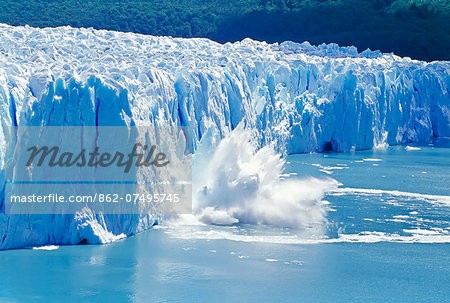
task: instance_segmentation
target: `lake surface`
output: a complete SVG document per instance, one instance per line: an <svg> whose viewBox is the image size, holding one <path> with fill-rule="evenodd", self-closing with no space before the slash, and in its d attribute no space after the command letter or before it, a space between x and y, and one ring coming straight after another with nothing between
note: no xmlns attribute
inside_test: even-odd
<svg viewBox="0 0 450 303"><path fill-rule="evenodd" d="M221 226L199 225L189 226L165 223L152 230L108 245L92 246L68 246L53 250L26 250L0 251L0 302L236 302L349 302L354 301L387 302L445 302L450 296L450 146L448 140L441 140L430 145L415 147L398 146L380 150L345 153L291 155L287 158L285 178L334 178L342 184L326 195L327 223L300 230L249 225Z"/></svg>

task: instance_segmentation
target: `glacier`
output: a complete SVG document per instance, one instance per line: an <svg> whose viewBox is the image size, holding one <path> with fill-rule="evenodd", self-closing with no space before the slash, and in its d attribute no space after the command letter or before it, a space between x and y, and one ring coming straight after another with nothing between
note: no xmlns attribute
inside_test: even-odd
<svg viewBox="0 0 450 303"><path fill-rule="evenodd" d="M450 62L424 62L369 50L359 53L355 47L340 47L335 44L313 46L306 42L300 44L291 42L271 44L246 39L240 42L221 44L205 39L190 39L149 36L100 30L65 27L40 29L29 27L16 27L0 24L0 181L4 183L5 129L10 126L56 125L61 126L111 126L134 125L141 126L166 123L192 127L186 141L187 149L195 154L206 134L212 130L221 139L241 125L252 132L252 141L260 148L271 145L281 154L332 151L343 152L413 142L426 142L434 137L450 137ZM149 228L155 223L155 217L128 215L117 216L98 214L88 211L74 215L4 215L5 202L0 198L0 249L62 244L107 243Z"/></svg>

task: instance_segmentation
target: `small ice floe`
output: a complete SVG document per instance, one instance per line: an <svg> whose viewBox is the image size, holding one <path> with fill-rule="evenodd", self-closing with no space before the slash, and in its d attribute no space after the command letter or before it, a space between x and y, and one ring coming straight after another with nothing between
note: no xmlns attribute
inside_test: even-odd
<svg viewBox="0 0 450 303"><path fill-rule="evenodd" d="M407 221L403 219L399 219L395 218L393 219L387 219L384 221L389 222L403 223L407 223Z"/></svg>
<svg viewBox="0 0 450 303"><path fill-rule="evenodd" d="M214 253L218 252L217 251L212 249L210 250L209 251L209 252Z"/></svg>
<svg viewBox="0 0 450 303"><path fill-rule="evenodd" d="M318 170L329 175L330 175L334 172L328 170L322 169Z"/></svg>
<svg viewBox="0 0 450 303"><path fill-rule="evenodd" d="M312 166L319 168L319 171L323 172L330 175L331 174L333 173L333 170L341 170L350 168L347 166L324 166L320 164L314 163L313 162Z"/></svg>
<svg viewBox="0 0 450 303"><path fill-rule="evenodd" d="M34 247L33 246L33 250L45 250L50 251L59 249L59 246L55 245L46 245L48 246Z"/></svg>
<svg viewBox="0 0 450 303"><path fill-rule="evenodd" d="M245 259L250 257L243 255L239 255L238 258L241 259Z"/></svg>
<svg viewBox="0 0 450 303"><path fill-rule="evenodd" d="M403 229L404 232L407 233L418 235L439 235L439 232L433 230L429 230L417 228L418 229Z"/></svg>
<svg viewBox="0 0 450 303"><path fill-rule="evenodd" d="M303 261L295 260L290 261L291 264L296 264L294 265L302 266L303 265Z"/></svg>
<svg viewBox="0 0 450 303"><path fill-rule="evenodd" d="M393 218L400 219L408 219L411 217L407 215L394 215Z"/></svg>
<svg viewBox="0 0 450 303"><path fill-rule="evenodd" d="M287 261L283 262L284 264L289 265L303 266L303 261L293 260L291 261Z"/></svg>
<svg viewBox="0 0 450 303"><path fill-rule="evenodd" d="M368 162L381 162L382 160L383 159L373 158L364 158L363 161Z"/></svg>
<svg viewBox="0 0 450 303"><path fill-rule="evenodd" d="M265 261L270 262L278 262L278 260L277 259L267 258L266 257Z"/></svg>
<svg viewBox="0 0 450 303"><path fill-rule="evenodd" d="M423 174L427 174L427 172L425 171L420 172Z"/></svg>
<svg viewBox="0 0 450 303"><path fill-rule="evenodd" d="M406 145L405 150L410 151L414 151L421 150L421 148L417 147L407 146Z"/></svg>

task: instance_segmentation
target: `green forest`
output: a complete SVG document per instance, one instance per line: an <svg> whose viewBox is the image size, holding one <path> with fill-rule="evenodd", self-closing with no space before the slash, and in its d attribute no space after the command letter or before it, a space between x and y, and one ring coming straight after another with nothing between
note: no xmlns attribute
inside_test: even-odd
<svg viewBox="0 0 450 303"><path fill-rule="evenodd" d="M248 37L269 42L280 42L288 40L300 42L307 41L314 44L335 42L342 46L355 45L360 52L368 48L424 60L450 60L450 0L170 0L0 0L0 22L15 25L26 25L41 27L68 25L76 27L88 27L156 35L164 35L178 37L206 37L219 42L233 42Z"/></svg>

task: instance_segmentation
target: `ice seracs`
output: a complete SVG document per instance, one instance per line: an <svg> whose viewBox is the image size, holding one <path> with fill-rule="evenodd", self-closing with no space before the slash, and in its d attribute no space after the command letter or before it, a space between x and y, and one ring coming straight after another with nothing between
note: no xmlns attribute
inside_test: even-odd
<svg viewBox="0 0 450 303"><path fill-rule="evenodd" d="M427 63L378 52L365 51L359 54L354 47L341 48L333 44L315 47L307 43L293 43L269 44L246 39L242 42L221 44L205 39L181 39L66 27L41 29L0 25L0 182L4 179L3 164L5 153L4 128L11 125L148 125L156 123L191 126L192 131L186 134L187 150L195 153L202 138L212 126L222 138L240 124L253 131L258 147L273 143L280 152L341 151L357 150L392 144L426 141L433 137L450 136L450 62ZM125 235L129 235L152 226L153 218L134 216L110 216L88 212L74 216L7 216L0 213L0 249L51 244L98 243L112 241ZM4 202L0 200L0 209L4 211Z"/></svg>

